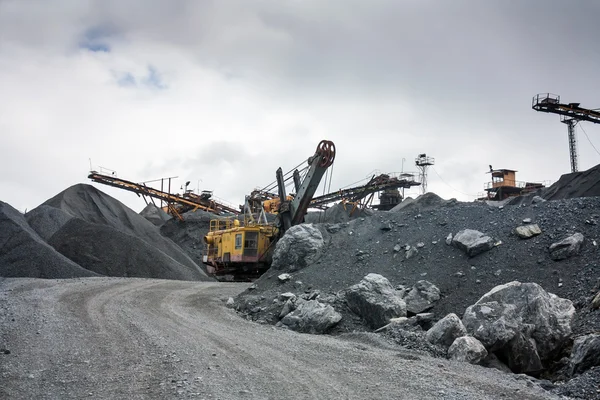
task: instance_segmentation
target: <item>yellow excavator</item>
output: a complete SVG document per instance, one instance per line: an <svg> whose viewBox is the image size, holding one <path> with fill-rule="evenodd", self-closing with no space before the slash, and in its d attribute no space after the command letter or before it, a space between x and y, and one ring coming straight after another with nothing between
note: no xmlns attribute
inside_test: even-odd
<svg viewBox="0 0 600 400"><path fill-rule="evenodd" d="M268 223L264 207L253 211L246 200L244 220L238 218L218 219L210 221L210 230L204 238L205 244L203 262L207 267L207 272L222 280L254 280L270 267L272 253L276 242L290 227L302 223L309 206L322 178L335 159L335 147L334 142L323 140L318 145L314 155L308 158L306 171L303 180L296 168L293 175L296 194L292 197L286 194L284 173L280 167L276 173L278 192L277 200L272 200L267 205L270 210L278 212L274 222Z"/></svg>

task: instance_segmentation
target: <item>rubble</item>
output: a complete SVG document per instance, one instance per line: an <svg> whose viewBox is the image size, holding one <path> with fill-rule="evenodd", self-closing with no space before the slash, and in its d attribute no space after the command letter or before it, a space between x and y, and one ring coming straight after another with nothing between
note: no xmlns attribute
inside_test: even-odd
<svg viewBox="0 0 600 400"><path fill-rule="evenodd" d="M466 253L469 257L473 257L484 252L488 251L493 248L494 242L492 238L476 230L470 229L463 229L454 236L452 240L452 244Z"/></svg>
<svg viewBox="0 0 600 400"><path fill-rule="evenodd" d="M440 320L429 329L426 334L426 338L430 343L438 345L448 349L456 339L466 335L467 331L457 314L451 313Z"/></svg>
<svg viewBox="0 0 600 400"><path fill-rule="evenodd" d="M454 340L454 341L448 350L448 358L452 360L466 362L473 364L478 364L484 360L487 357L488 353L484 346L478 340L471 336L463 336Z"/></svg>
<svg viewBox="0 0 600 400"><path fill-rule="evenodd" d="M522 239L528 239L541 234L542 232L538 225L536 224L530 224L528 225L520 226L515 229L516 234Z"/></svg>
<svg viewBox="0 0 600 400"><path fill-rule="evenodd" d="M388 280L384 277L378 274L371 273L364 277L359 283L348 288L345 292L345 298L350 310L360 316L374 329L375 329L387 324L391 318L402 317L406 317L406 304L402 298L395 293L394 289Z"/></svg>
<svg viewBox="0 0 600 400"><path fill-rule="evenodd" d="M317 300L299 300L295 310L285 315L281 321L281 325L298 332L318 334L326 333L342 319L342 315L338 313L329 305L320 304Z"/></svg>
<svg viewBox="0 0 600 400"><path fill-rule="evenodd" d="M573 345L569 362L569 375L581 374L583 372L591 368L591 367L600 366L600 334L589 334L576 338Z"/></svg>
<svg viewBox="0 0 600 400"><path fill-rule="evenodd" d="M324 244L322 233L311 224L304 224L291 227L277 243L273 255L272 268L275 269L285 270L291 272L301 269L313 262L318 258L320 251Z"/></svg>
<svg viewBox="0 0 600 400"><path fill-rule="evenodd" d="M418 314L433 307L434 303L440 299L440 292L439 288L430 282L423 280L419 280L413 287L403 298L406 304L407 313Z"/></svg>
<svg viewBox="0 0 600 400"><path fill-rule="evenodd" d="M565 259L577 254L578 254L584 239L584 236L580 233L576 233L558 242L554 243L549 247L550 257L556 261Z"/></svg>

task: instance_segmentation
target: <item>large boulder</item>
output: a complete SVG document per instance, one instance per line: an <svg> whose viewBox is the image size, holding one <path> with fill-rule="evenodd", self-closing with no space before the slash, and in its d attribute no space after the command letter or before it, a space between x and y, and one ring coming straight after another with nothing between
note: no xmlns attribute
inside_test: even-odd
<svg viewBox="0 0 600 400"><path fill-rule="evenodd" d="M542 232L538 225L536 224L530 224L526 225L520 226L515 229L515 233L522 239L528 239L538 235L542 233Z"/></svg>
<svg viewBox="0 0 600 400"><path fill-rule="evenodd" d="M456 314L452 313L447 315L431 327L426 333L426 338L430 343L441 346L448 349L456 339L466 335L467 331L460 319Z"/></svg>
<svg viewBox="0 0 600 400"><path fill-rule="evenodd" d="M454 340L454 341L448 350L448 358L457 361L468 362L472 364L478 364L487 357L488 353L483 344L472 336L463 336Z"/></svg>
<svg viewBox="0 0 600 400"><path fill-rule="evenodd" d="M477 303L467 308L463 318L463 322L469 333L482 342L488 351L500 353L514 372L537 372L556 356L568 341L571 333L571 324L575 311L571 301L546 292L542 287L534 283L522 283L514 281L494 288L479 299Z"/></svg>
<svg viewBox="0 0 600 400"><path fill-rule="evenodd" d="M512 304L501 303L494 301L485 303L477 304L471 306L466 309L462 321L467 331L481 342L489 351L494 352L504 347L516 336L519 331L521 322L515 312L516 306Z"/></svg>
<svg viewBox="0 0 600 400"><path fill-rule="evenodd" d="M371 328L376 329L381 327L387 324L391 318L406 317L406 303L395 291L388 279L378 274L371 273L366 276L357 284L350 287L346 290L346 301L351 311L362 317L368 323Z"/></svg>
<svg viewBox="0 0 600 400"><path fill-rule="evenodd" d="M558 242L552 244L549 248L550 255L551 259L556 260L562 260L570 257L578 253L584 240L584 236L580 233L576 233Z"/></svg>
<svg viewBox="0 0 600 400"><path fill-rule="evenodd" d="M569 362L569 374L572 375L581 373L594 366L600 365L600 334L591 334L579 337L574 342Z"/></svg>
<svg viewBox="0 0 600 400"><path fill-rule="evenodd" d="M334 310L332 306L323 304L315 300L311 300L307 301L302 299L298 299L295 310L285 315L281 321L281 324L292 330L299 332L317 334L325 333L337 324L343 318L340 314Z"/></svg>
<svg viewBox="0 0 600 400"><path fill-rule="evenodd" d="M452 244L456 247L464 251L469 257L473 257L477 255L493 248L494 244L494 240L490 237L476 230L469 229L465 229L458 232L452 239Z"/></svg>
<svg viewBox="0 0 600 400"><path fill-rule="evenodd" d="M274 251L272 265L273 269L284 269L290 271L295 271L303 268L309 265L319 257L319 253L324 244L323 236L319 230L311 224L302 224L291 227L277 243Z"/></svg>
<svg viewBox="0 0 600 400"><path fill-rule="evenodd" d="M439 288L430 282L422 280L417 282L404 298L406 305L407 312L414 314L421 313L431 308L440 298L440 292Z"/></svg>

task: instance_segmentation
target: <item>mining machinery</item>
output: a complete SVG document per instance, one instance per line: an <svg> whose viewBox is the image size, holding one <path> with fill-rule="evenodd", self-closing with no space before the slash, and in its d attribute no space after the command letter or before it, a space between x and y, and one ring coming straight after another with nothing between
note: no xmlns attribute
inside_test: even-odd
<svg viewBox="0 0 600 400"><path fill-rule="evenodd" d="M207 272L222 280L252 280L264 273L270 266L272 252L277 241L292 226L302 223L311 201L322 178L335 159L335 146L332 141L320 141L314 154L307 161L307 166L303 179L297 169L284 175L281 168L276 171L277 195L267 192L273 200L277 198L277 217L272 223L267 222L263 208L255 209L258 213L253 212L247 198L245 208L244 220L231 218L225 219L215 219L210 222L210 230L204 238L206 244L202 262L207 266ZM292 197L286 194L286 176L293 177L296 194Z"/></svg>
<svg viewBox="0 0 600 400"><path fill-rule="evenodd" d="M571 172L578 172L578 161L577 142L575 132L575 127L579 121L585 121L600 124L600 110L587 109L580 106L580 103L561 103L560 96L549 93L542 93L533 97L532 104L532 108L537 111L549 113L559 114L562 122L568 126L568 136L571 168Z"/></svg>
<svg viewBox="0 0 600 400"><path fill-rule="evenodd" d="M373 175L366 184L342 189L323 195L314 197L310 202L309 208L312 208L324 210L328 208L330 204L337 202L343 202L347 204L352 204L357 208L363 208L370 205L374 208L382 210L389 210L401 202L402 196L398 189L403 188L409 189L414 186L418 186L422 183L415 181L413 174L404 173L397 177L390 174L385 174ZM279 195L262 189L256 189L247 198L248 204L253 212L259 212L262 208L267 213L276 213L279 206ZM379 204L372 205L373 198L376 193L380 193L379 198ZM291 200L294 196L288 195L286 199Z"/></svg>
<svg viewBox="0 0 600 400"><path fill-rule="evenodd" d="M175 218L183 221L182 213L189 211L198 209L218 215L232 214L237 215L241 211L231 206L226 204L213 198L211 191L203 191L199 194L196 194L186 188L185 192L182 195L170 193L170 189L167 191L159 190L148 186L144 183L137 183L119 178L114 175L107 175L99 173L96 171L91 171L88 178L95 182L129 191L143 197L147 204L146 196L152 199L158 199L166 204L166 211Z"/></svg>

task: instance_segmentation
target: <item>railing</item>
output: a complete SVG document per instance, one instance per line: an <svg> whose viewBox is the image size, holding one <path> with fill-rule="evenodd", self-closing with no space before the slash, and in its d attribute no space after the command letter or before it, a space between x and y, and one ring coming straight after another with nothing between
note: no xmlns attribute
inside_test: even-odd
<svg viewBox="0 0 600 400"><path fill-rule="evenodd" d="M533 97L532 102L532 107L534 108L538 105L560 104L560 96L555 94L549 93L540 93Z"/></svg>

